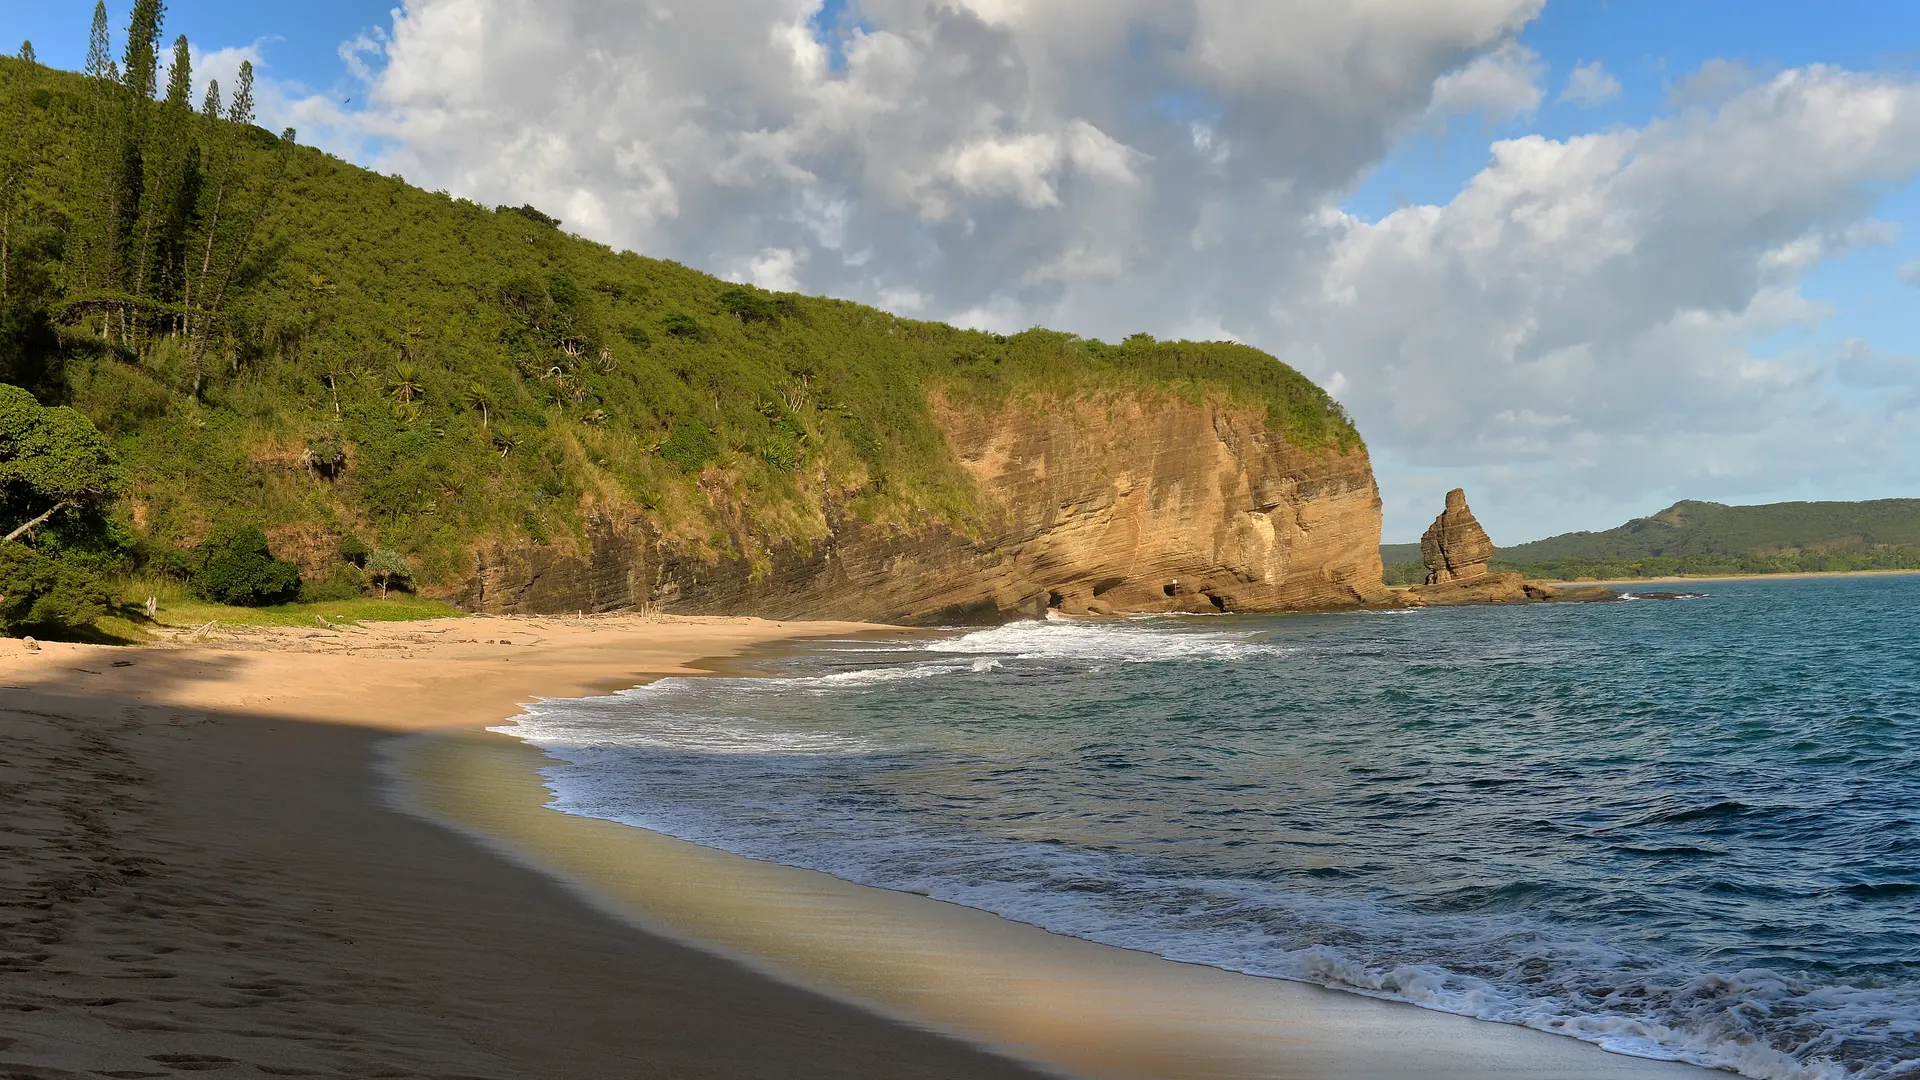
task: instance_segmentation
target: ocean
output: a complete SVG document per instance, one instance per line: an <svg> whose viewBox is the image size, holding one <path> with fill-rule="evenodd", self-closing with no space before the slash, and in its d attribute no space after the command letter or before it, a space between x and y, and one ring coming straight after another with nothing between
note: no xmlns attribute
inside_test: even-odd
<svg viewBox="0 0 1920 1080"><path fill-rule="evenodd" d="M942 637L829 641L765 663L770 678L674 678L601 698L541 701L508 730L545 750L555 809L639 826L742 855L968 905L1062 934L1254 975L1295 980L1585 1039L1621 1053L1691 1062L1769 1079L1920 1077L1920 576L1715 582L1691 599L1366 613L1025 622Z"/></svg>

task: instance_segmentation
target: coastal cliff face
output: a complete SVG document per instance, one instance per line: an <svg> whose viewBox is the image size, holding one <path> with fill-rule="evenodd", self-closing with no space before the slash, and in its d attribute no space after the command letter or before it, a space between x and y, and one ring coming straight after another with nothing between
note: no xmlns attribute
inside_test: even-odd
<svg viewBox="0 0 1920 1080"><path fill-rule="evenodd" d="M497 612L608 610L646 605L668 612L754 614L777 618L838 617L914 623L979 622L1040 615L1052 607L1068 614L1149 612L1276 611L1353 607L1388 602L1379 560L1380 501L1365 449L1305 451L1268 429L1262 412L1230 405L1118 394L988 408L932 399L934 418L979 490L986 513L964 533L941 524L912 529L865 524L828 508L829 536L809 546L777 546L757 568L741 559L705 560L678 552L651 534L644 520L597 522L590 531L591 551L576 558L507 547L482 551L476 573L453 599L472 609Z"/></svg>

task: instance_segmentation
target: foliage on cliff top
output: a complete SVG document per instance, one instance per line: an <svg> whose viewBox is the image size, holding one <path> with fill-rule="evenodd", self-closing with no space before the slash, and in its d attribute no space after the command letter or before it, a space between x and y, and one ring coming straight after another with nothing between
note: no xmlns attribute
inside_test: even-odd
<svg viewBox="0 0 1920 1080"><path fill-rule="evenodd" d="M742 546L822 536L829 500L873 521L965 523L976 510L973 489L930 417L928 390L995 396L1123 389L1225 397L1265 409L1274 430L1307 449L1354 449L1360 442L1344 411L1313 383L1268 355L1233 343L1157 342L1142 335L1114 345L1043 331L1004 336L909 320L849 302L766 292L575 237L533 206L488 208L365 171L257 128L210 97L202 109L129 90L113 71L93 78L0 59L0 379L79 410L99 426L130 473L121 519L157 550L189 546L231 522L253 523L295 558L337 550L337 537L360 536L415 557L424 583L447 582L468 571L470 546L481 538L571 543L596 505L645 511L672 542L751 556Z"/></svg>

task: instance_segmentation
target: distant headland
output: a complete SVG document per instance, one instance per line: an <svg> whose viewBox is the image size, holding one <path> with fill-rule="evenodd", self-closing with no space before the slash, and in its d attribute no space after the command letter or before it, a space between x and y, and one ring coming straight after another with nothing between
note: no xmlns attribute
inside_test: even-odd
<svg viewBox="0 0 1920 1080"><path fill-rule="evenodd" d="M1746 506L1687 500L1604 532L1573 532L1503 549L1490 560L1489 568L1549 581L1613 581L1878 572L1920 571L1920 499L1889 499L1857 502L1793 502ZM1424 581L1427 571L1419 544L1383 544L1381 551L1388 585L1411 585Z"/></svg>

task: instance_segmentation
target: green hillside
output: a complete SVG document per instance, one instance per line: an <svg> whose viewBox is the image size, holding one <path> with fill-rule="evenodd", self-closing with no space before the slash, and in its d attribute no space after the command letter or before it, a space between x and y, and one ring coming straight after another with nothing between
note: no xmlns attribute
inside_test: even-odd
<svg viewBox="0 0 1920 1080"><path fill-rule="evenodd" d="M973 490L930 417L929 392L969 401L1108 390L1229 399L1264 409L1273 427L1302 447L1357 447L1360 439L1341 408L1310 381L1262 352L1230 343L1159 342L1140 334L1116 345L1038 329L1008 337L904 319L856 303L766 292L579 238L533 207L489 208L363 170L255 126L240 87L222 101L187 102L184 39L163 73L155 24L143 51L137 24L123 64L96 63L91 77L0 58L0 380L85 414L125 467L125 488L96 514L63 513L25 539L104 573L193 572L196 551L242 524L264 528L276 556L301 562L310 586L328 563L382 549L428 587L460 581L479 542L575 545L589 516L612 511L643 515L665 543L711 557L763 558L770 545L824 537L830 512L911 529L938 522L968 530L979 514ZM27 520L42 504L0 500L0 524Z"/></svg>
<svg viewBox="0 0 1920 1080"><path fill-rule="evenodd" d="M1892 499L1860 502L1799 502L1744 506L1685 500L1657 513L1603 532L1574 532L1501 549L1494 568L1519 570L1531 576L1570 580L1692 575L1750 574L1887 569L1920 569L1920 499ZM1417 545L1383 545L1391 582L1414 572L1420 562Z"/></svg>
<svg viewBox="0 0 1920 1080"><path fill-rule="evenodd" d="M1571 533L1501 550L1500 561L1536 575L1566 578L1660 576L1676 574L1764 573L1920 568L1920 499L1892 499L1861 502L1798 502L1743 506L1685 500L1657 513L1604 532Z"/></svg>

